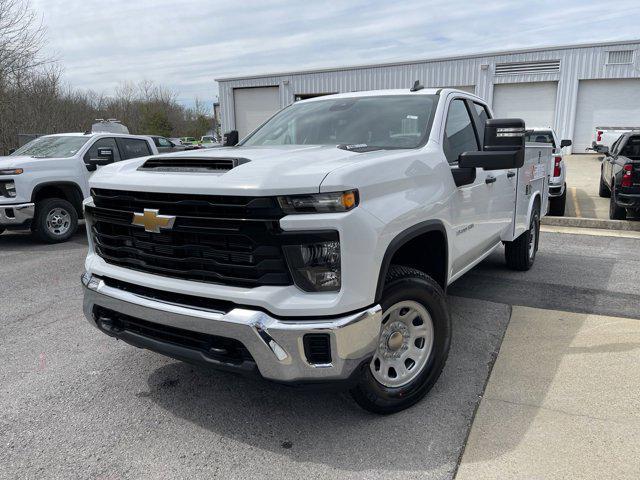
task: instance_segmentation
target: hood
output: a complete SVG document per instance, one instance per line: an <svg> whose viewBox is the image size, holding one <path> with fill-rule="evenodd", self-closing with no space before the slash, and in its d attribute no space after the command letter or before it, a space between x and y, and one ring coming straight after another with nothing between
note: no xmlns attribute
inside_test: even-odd
<svg viewBox="0 0 640 480"><path fill-rule="evenodd" d="M181 152L177 154L156 155L152 158L200 158L204 159L231 158L243 159L238 166L227 171L217 172L166 172L138 171L139 167L144 164L149 157L113 164L100 169L91 177L91 187L145 191L163 191L177 193L236 195L273 195L318 192L322 182L328 173L338 168L375 156L389 154L385 151L377 151L366 153L355 153L340 149L335 146L297 146L228 147L206 150Z"/></svg>
<svg viewBox="0 0 640 480"><path fill-rule="evenodd" d="M69 160L69 158L35 158L30 156L26 156L0 156L0 169L9 168L27 168L33 165L40 165L44 162L47 162L63 160Z"/></svg>

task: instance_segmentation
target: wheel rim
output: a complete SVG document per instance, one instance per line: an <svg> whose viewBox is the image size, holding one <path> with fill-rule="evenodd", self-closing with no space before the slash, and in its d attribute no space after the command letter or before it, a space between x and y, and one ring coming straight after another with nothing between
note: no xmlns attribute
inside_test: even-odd
<svg viewBox="0 0 640 480"><path fill-rule="evenodd" d="M54 208L47 214L46 221L46 227L48 231L52 234L56 236L61 236L67 233L71 226L71 216L68 211L62 208Z"/></svg>
<svg viewBox="0 0 640 480"><path fill-rule="evenodd" d="M401 387L411 382L421 373L430 357L434 341L433 323L430 314L424 306L415 301L402 301L393 305L383 313L382 327L378 343L378 347L370 364L370 369L375 379L384 386L391 387Z"/></svg>

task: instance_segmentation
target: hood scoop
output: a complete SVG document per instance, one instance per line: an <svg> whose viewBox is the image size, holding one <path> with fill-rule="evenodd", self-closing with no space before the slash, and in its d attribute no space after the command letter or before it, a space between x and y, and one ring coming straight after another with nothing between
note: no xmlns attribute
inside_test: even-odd
<svg viewBox="0 0 640 480"><path fill-rule="evenodd" d="M192 156L194 157L184 157L157 157L148 159L143 165L138 168L138 171L157 172L161 172L214 173L228 171L251 160L244 158L223 158Z"/></svg>

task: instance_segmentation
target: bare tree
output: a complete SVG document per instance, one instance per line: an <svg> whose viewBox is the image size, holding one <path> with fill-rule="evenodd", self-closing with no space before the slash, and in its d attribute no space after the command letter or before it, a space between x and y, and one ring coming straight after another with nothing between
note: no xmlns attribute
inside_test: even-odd
<svg viewBox="0 0 640 480"><path fill-rule="evenodd" d="M41 20L31 8L28 0L0 0L0 82L8 83L17 79L36 68L52 61L40 55L44 40L45 30Z"/></svg>

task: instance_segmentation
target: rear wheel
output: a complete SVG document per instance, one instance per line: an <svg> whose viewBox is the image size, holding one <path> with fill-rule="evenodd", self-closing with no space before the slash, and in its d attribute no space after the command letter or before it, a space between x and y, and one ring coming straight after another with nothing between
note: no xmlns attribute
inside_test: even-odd
<svg viewBox="0 0 640 480"><path fill-rule="evenodd" d="M381 303L383 311L381 329L377 349L368 367L364 368L358 383L351 391L352 396L361 407L369 411L380 414L394 413L412 406L426 395L438 379L448 356L451 332L451 325L443 290L431 277L416 269L392 264L388 273Z"/></svg>
<svg viewBox="0 0 640 480"><path fill-rule="evenodd" d="M615 185L612 180L612 187L610 199L609 211L609 215L610 219L621 220L626 220L626 209L617 205Z"/></svg>
<svg viewBox="0 0 640 480"><path fill-rule="evenodd" d="M538 246L540 227L540 208L538 202L534 206L530 221L529 229L523 233L517 238L510 242L505 242L505 257L507 265L514 270L525 271L530 269L534 262Z"/></svg>
<svg viewBox="0 0 640 480"><path fill-rule="evenodd" d="M549 199L549 215L554 216L564 216L566 203L566 184L562 195L558 197L554 197Z"/></svg>
<svg viewBox="0 0 640 480"><path fill-rule="evenodd" d="M32 229L33 233L37 239L45 243L58 243L66 241L74 234L77 229L78 221L78 216L76 211L72 204L63 199L55 198L48 198L37 203Z"/></svg>
<svg viewBox="0 0 640 480"><path fill-rule="evenodd" d="M609 188L604 181L602 177L602 171L601 173L599 187L599 196L603 198L607 198L611 196L611 192Z"/></svg>

